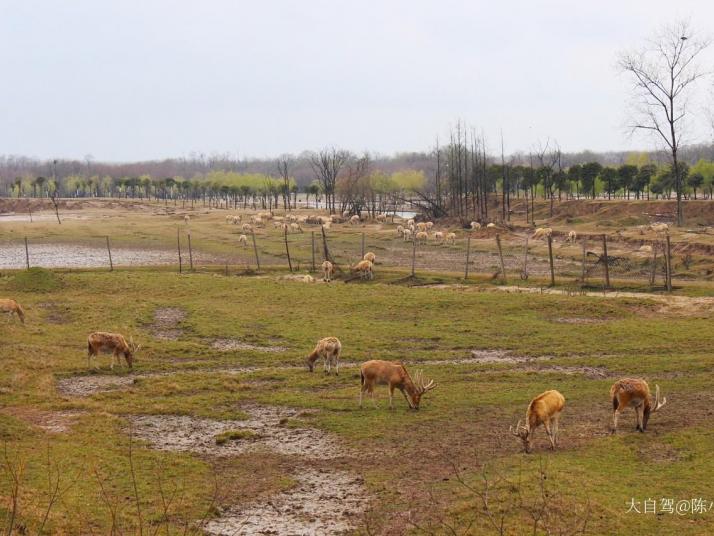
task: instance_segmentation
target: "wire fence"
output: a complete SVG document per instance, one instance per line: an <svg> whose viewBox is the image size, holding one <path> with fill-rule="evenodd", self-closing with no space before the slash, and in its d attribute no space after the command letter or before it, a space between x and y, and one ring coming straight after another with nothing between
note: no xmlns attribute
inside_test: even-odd
<svg viewBox="0 0 714 536"><path fill-rule="evenodd" d="M474 231L458 230L454 239L448 241L446 232L429 232L425 240L405 240L394 227L386 224L377 232L373 229L338 225L324 230L322 226L302 224L296 232L288 232L282 227L269 226L246 232L238 226L227 235L177 225L175 238L169 239L166 234L154 236L139 231L128 236L124 232L115 238L106 235L64 236L59 231L44 237L0 237L0 270L36 267L73 269L154 266L171 266L182 272L220 266L227 271L246 270L284 269L293 272L318 272L326 254L336 266L338 273L345 274L369 251L376 255L375 274L382 269L414 275L443 273L468 278L485 275L503 282L516 282L536 279L552 285L579 284L583 286L612 287L615 281L630 280L649 285L670 288L672 277L688 277L692 257L685 244L671 244L668 236L637 240L623 240L621 236L587 235L573 240L560 236L552 236L536 241L527 229L520 232L503 229Z"/></svg>

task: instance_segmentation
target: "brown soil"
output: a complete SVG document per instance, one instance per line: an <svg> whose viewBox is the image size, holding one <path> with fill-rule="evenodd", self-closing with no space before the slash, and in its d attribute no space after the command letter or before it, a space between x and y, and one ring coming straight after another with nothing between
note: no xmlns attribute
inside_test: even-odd
<svg viewBox="0 0 714 536"><path fill-rule="evenodd" d="M44 319L47 323L54 324L64 324L72 321L72 316L71 309L68 305L63 305L53 302L45 302L36 304L36 307L45 311L45 315Z"/></svg>
<svg viewBox="0 0 714 536"><path fill-rule="evenodd" d="M3 413L22 420L42 429L43 430L50 433L67 433L70 429L85 412L80 410L46 411L28 407L8 407L0 410Z"/></svg>

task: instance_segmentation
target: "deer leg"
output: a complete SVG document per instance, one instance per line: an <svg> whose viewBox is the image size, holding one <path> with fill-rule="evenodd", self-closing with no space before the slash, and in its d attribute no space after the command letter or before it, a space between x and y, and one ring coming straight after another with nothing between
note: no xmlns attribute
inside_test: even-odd
<svg viewBox="0 0 714 536"><path fill-rule="evenodd" d="M555 450L555 443L553 433L550 426L550 420L546 420L543 424L551 446L551 450Z"/></svg>
<svg viewBox="0 0 714 536"><path fill-rule="evenodd" d="M375 409L377 409L377 406L376 401L374 395L374 391L373 387L370 391L371 396L374 408Z"/></svg>
<svg viewBox="0 0 714 536"><path fill-rule="evenodd" d="M114 368L115 362L117 359L117 353L115 352L112 353L110 369L113 370Z"/></svg>
<svg viewBox="0 0 714 536"><path fill-rule="evenodd" d="M360 386L359 404L359 408L362 409L363 407L363 401L364 385Z"/></svg>
<svg viewBox="0 0 714 536"><path fill-rule="evenodd" d="M614 409L613 412L613 423L611 433L615 433L617 429L618 423L619 412L618 409Z"/></svg>
<svg viewBox="0 0 714 536"><path fill-rule="evenodd" d="M559 419L560 415L558 413L554 415L553 420L553 438L554 446L558 446L558 439Z"/></svg>
<svg viewBox="0 0 714 536"><path fill-rule="evenodd" d="M644 432L643 425L643 420L644 406L642 403L641 405L636 407L635 410L636 410L637 422L636 431Z"/></svg>
<svg viewBox="0 0 714 536"><path fill-rule="evenodd" d="M390 410L393 410L393 400L394 386L390 385L389 388L389 406Z"/></svg>
<svg viewBox="0 0 714 536"><path fill-rule="evenodd" d="M339 361L337 356L335 356L334 361L335 371L336 376L339 375Z"/></svg>

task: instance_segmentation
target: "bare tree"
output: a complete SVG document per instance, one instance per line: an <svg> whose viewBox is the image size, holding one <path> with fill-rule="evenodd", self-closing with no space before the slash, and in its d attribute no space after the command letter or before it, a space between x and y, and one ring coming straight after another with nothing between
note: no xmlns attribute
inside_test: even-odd
<svg viewBox="0 0 714 536"><path fill-rule="evenodd" d="M700 69L696 62L697 58L709 45L709 40L697 38L687 21L680 21L662 28L641 50L623 53L619 60L619 68L634 79L633 92L634 102L631 128L633 132L638 130L651 131L667 148L671 156L677 201L677 225L683 225L682 195L683 185L682 174L678 158L678 152L686 131L686 120L689 114L688 104L694 95L695 83L709 73Z"/></svg>
<svg viewBox="0 0 714 536"><path fill-rule="evenodd" d="M286 211L290 210L290 177L289 173L292 163L292 158L288 155L283 155L279 157L277 164L278 171L283 181L283 199L284 207Z"/></svg>
<svg viewBox="0 0 714 536"><path fill-rule="evenodd" d="M335 189L337 178L342 168L349 158L349 152L345 150L339 150L333 147L328 149L324 149L316 153L311 154L310 159L311 168L322 185L328 207L331 213L335 213Z"/></svg>

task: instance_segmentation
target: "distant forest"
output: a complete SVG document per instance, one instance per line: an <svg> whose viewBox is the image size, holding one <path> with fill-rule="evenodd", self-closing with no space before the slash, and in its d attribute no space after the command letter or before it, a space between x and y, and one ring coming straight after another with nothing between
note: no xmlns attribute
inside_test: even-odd
<svg viewBox="0 0 714 536"><path fill-rule="evenodd" d="M509 220L510 198L562 200L576 198L668 198L672 195L673 181L669 155L664 152L562 152L555 142L549 141L530 152L507 155L489 153L485 140L457 126L445 145L438 145L428 152L401 153L391 156L372 154L355 154L335 148L268 159L244 159L223 154L193 154L188 157L145 162L111 163L95 161L90 155L83 160L41 160L19 156L0 156L0 197L124 197L196 202L220 207L259 206L267 208L296 206L298 191L322 200L331 211L356 210L380 211L408 204L436 217L453 216L468 218ZM712 198L714 191L714 144L684 147L680 152L686 188L684 198ZM499 214L489 214L489 198L501 199Z"/></svg>

